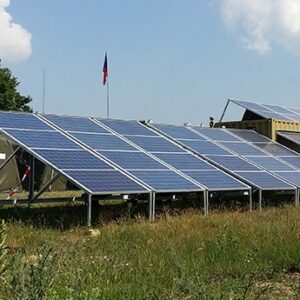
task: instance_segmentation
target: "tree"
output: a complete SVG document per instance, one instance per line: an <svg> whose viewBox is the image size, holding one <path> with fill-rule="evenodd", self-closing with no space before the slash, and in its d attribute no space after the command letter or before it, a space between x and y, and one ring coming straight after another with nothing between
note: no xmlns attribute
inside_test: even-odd
<svg viewBox="0 0 300 300"><path fill-rule="evenodd" d="M16 77L12 76L10 69L1 67L1 59L0 62L0 110L6 110L17 111L32 112L32 108L28 105L33 99L29 96L22 96L17 90L19 83Z"/></svg>

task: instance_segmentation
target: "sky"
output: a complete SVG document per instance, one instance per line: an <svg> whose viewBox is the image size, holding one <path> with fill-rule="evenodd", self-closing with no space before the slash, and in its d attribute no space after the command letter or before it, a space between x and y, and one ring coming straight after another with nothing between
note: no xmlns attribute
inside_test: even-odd
<svg viewBox="0 0 300 300"><path fill-rule="evenodd" d="M218 121L228 98L234 98L272 104L279 104L300 107L300 0L153 0L149 1L143 0L88 0L41 1L35 0L0 0L0 55L2 66L10 68L20 83L19 90L22 94L31 96L34 111L42 112L43 86L43 70L45 70L45 113L106 117L106 87L102 85L102 70L105 52L108 56L110 108L111 117L125 119L150 119L156 122L176 124L187 123L208 125L210 115ZM229 111L226 118L234 120L240 117Z"/></svg>

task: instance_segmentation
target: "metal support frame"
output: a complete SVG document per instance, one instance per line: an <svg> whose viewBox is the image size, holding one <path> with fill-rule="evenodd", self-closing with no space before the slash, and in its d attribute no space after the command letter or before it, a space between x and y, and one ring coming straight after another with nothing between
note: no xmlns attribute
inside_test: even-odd
<svg viewBox="0 0 300 300"><path fill-rule="evenodd" d="M253 210L253 202L252 191L250 188L249 193L249 209L251 213Z"/></svg>
<svg viewBox="0 0 300 300"><path fill-rule="evenodd" d="M206 216L208 215L209 207L209 192L208 190L204 190L204 214Z"/></svg>
<svg viewBox="0 0 300 300"><path fill-rule="evenodd" d="M32 199L29 199L30 202L32 202L36 200L41 195L58 179L61 175L62 174L57 173L53 178L48 181L49 182L45 184L40 191L37 192Z"/></svg>
<svg viewBox="0 0 300 300"><path fill-rule="evenodd" d="M2 170L10 161L20 149L20 147L17 147L9 156L2 164L0 167L0 170Z"/></svg>
<svg viewBox="0 0 300 300"><path fill-rule="evenodd" d="M90 227L91 227L92 223L92 195L90 194L88 194L87 212L87 226Z"/></svg>
<svg viewBox="0 0 300 300"><path fill-rule="evenodd" d="M153 192L152 191L149 195L149 211L148 213L149 221L154 221L155 215L155 193Z"/></svg>
<svg viewBox="0 0 300 300"><path fill-rule="evenodd" d="M299 206L299 199L300 193L300 189L296 189L295 192L295 205L298 206Z"/></svg>
<svg viewBox="0 0 300 300"><path fill-rule="evenodd" d="M262 190L258 190L258 194L259 206L259 210L261 213L262 209Z"/></svg>
<svg viewBox="0 0 300 300"><path fill-rule="evenodd" d="M35 170L35 158L31 155L30 154L29 161L30 166L29 181L29 193L28 197L29 203L31 202L34 197L34 188Z"/></svg>
<svg viewBox="0 0 300 300"><path fill-rule="evenodd" d="M220 118L219 123L223 122L222 121L228 106L231 100L229 99L228 99L225 107Z"/></svg>

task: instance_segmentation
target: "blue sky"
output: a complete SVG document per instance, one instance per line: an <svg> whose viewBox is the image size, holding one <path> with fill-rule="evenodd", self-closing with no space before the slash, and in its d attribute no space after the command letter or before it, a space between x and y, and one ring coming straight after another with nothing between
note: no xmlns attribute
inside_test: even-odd
<svg viewBox="0 0 300 300"><path fill-rule="evenodd" d="M105 51L107 51L109 64L111 116L115 118L130 119L151 119L157 122L180 124L187 122L194 124L203 123L207 126L209 115L219 119L228 97L300 107L299 99L300 91L300 57L298 53L298 35L291 36L290 32L300 29L293 24L291 28L285 25L286 33L282 30L274 31L275 25L283 23L274 19L271 25L267 24L265 31L257 33L255 24L264 18L260 9L256 21L247 25L241 19L247 20L248 12L253 15L253 7L245 5L241 7L242 0L177 0L152 1L130 0L113 0L109 1L95 0L86 1L74 0L61 1L13 0L0 0L6 2L5 11L12 16L12 21L19 24L31 34L31 54L26 58L12 60L3 58L3 65L9 67L21 83L19 88L21 93L33 96L33 107L35 111L42 111L42 80L43 68L46 72L46 112L50 113L89 116L87 115L106 117L106 89L102 84L102 69ZM291 3L295 0L284 0ZM232 119L237 116L229 115Z"/></svg>

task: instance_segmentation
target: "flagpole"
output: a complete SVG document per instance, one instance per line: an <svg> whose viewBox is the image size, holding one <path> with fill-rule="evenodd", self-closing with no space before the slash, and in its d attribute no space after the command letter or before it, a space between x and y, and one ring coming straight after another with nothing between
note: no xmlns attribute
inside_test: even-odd
<svg viewBox="0 0 300 300"><path fill-rule="evenodd" d="M110 114L109 99L109 78L107 78L107 118L109 118Z"/></svg>

